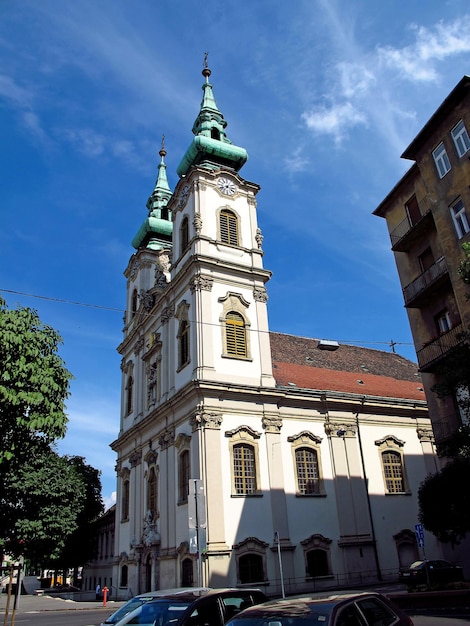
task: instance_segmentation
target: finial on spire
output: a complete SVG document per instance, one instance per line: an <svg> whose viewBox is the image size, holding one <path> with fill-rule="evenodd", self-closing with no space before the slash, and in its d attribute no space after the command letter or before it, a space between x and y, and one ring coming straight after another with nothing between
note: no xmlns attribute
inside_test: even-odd
<svg viewBox="0 0 470 626"><path fill-rule="evenodd" d="M208 52L204 52L204 58L202 75L206 78L206 82L208 82L209 76L211 75L211 71L208 66Z"/></svg>
<svg viewBox="0 0 470 626"><path fill-rule="evenodd" d="M165 135L163 133L162 135L161 148L159 152L159 154L162 158L166 156L167 153L164 146L165 139Z"/></svg>

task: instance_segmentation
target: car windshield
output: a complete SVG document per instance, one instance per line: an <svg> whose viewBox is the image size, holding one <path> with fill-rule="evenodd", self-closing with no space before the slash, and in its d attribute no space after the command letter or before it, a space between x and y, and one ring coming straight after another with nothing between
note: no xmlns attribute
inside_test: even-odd
<svg viewBox="0 0 470 626"><path fill-rule="evenodd" d="M127 622L129 624L154 624L154 626L159 626L176 625L180 620L192 602L188 601L160 600L145 603L140 611Z"/></svg>
<svg viewBox="0 0 470 626"><path fill-rule="evenodd" d="M141 605L154 599L153 597L144 597L137 597L133 598L127 602L119 609L114 613L106 619L105 624L115 624L119 621L126 615L137 608L141 606Z"/></svg>
<svg viewBox="0 0 470 626"><path fill-rule="evenodd" d="M424 565L424 561L415 561L410 565L409 569L416 569Z"/></svg>

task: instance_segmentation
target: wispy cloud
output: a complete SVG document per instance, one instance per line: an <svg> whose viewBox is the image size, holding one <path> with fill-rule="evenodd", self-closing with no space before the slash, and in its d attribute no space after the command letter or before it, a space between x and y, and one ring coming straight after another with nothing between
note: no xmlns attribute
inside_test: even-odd
<svg viewBox="0 0 470 626"><path fill-rule="evenodd" d="M336 104L330 107L320 106L302 114L302 119L305 123L308 129L319 135L332 135L337 146L341 144L342 140L347 133L348 129L360 124L362 125L366 124L366 116L360 111L350 102L346 102L341 104Z"/></svg>
<svg viewBox="0 0 470 626"><path fill-rule="evenodd" d="M397 71L404 79L415 82L436 82L439 78L439 73L436 63L457 55L470 52L470 15L464 15L458 20L447 22L441 21L432 28L415 25L410 27L415 33L416 40L411 44L402 48L394 48L389 46L377 48L379 60L384 66Z"/></svg>

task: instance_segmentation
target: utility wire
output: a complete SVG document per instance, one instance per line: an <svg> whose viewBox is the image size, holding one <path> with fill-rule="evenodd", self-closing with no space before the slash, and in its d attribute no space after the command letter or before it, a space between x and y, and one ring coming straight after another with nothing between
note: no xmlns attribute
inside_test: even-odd
<svg viewBox="0 0 470 626"><path fill-rule="evenodd" d="M127 310L123 309L95 304L81 302L47 296L0 288L0 294L3 292L21 296L34 298L52 302L97 309L111 311L126 314ZM342 340L337 340L338 343L356 345L388 345L395 353L395 346L400 345L413 346L411 342L380 341ZM214 326L218 326L219 325L209 322L199 322L199 324ZM157 320L159 316L147 312L146 317L155 317ZM191 322L196 324L195 320L189 320ZM267 332L258 330L255 332ZM256 331L250 329L251 333ZM269 332L279 332L277 331L266 331ZM290 333L280 333L283 334L292 334Z"/></svg>

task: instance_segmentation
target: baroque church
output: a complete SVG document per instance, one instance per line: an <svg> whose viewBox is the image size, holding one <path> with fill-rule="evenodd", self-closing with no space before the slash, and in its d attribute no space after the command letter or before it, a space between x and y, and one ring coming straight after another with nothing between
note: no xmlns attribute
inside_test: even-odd
<svg viewBox="0 0 470 626"><path fill-rule="evenodd" d="M414 535L418 517L418 485L439 466L418 367L398 354L272 332L269 328L267 307L270 272L263 266L263 237L257 218L258 185L240 176L248 152L227 139L227 123L217 105L205 59L202 103L192 129L194 137L176 170L179 178L173 192L168 184L163 141L156 185L147 203L148 213L132 242L135 250L124 273L127 281L127 312L121 345L122 399L119 436L111 445L117 456L117 498L112 582L118 599L151 590L193 585L215 587L255 585L270 595L397 579L398 569L423 555ZM441 545L425 532L427 558L441 557Z"/></svg>

